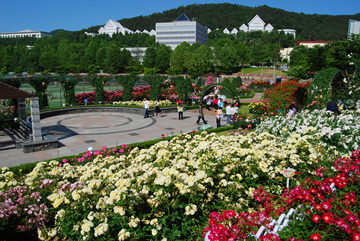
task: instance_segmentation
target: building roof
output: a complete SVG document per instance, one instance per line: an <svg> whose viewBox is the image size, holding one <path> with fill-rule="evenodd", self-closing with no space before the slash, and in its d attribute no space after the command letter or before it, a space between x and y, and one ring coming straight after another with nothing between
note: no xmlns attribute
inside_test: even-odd
<svg viewBox="0 0 360 241"><path fill-rule="evenodd" d="M248 23L248 26L250 26L255 23L258 23L264 26L265 26L265 22L257 15Z"/></svg>
<svg viewBox="0 0 360 241"><path fill-rule="evenodd" d="M191 21L184 12L182 15L177 18L174 22L179 21Z"/></svg>
<svg viewBox="0 0 360 241"><path fill-rule="evenodd" d="M296 45L297 43L297 47L298 46L302 44L323 44L330 43L333 41L297 41Z"/></svg>
<svg viewBox="0 0 360 241"><path fill-rule="evenodd" d="M32 94L17 88L2 82L0 82L0 98L3 99L12 99L25 98L29 98L34 97L34 94Z"/></svg>

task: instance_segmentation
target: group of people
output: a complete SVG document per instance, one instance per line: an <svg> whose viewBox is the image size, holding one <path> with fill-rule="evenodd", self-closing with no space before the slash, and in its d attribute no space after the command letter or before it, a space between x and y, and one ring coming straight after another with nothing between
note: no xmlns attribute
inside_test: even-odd
<svg viewBox="0 0 360 241"><path fill-rule="evenodd" d="M148 118L149 116L149 112L150 102L145 98L144 100L143 107L145 110L144 118ZM156 107L155 105L154 117L161 117L161 113L160 104L158 100L156 100L155 103Z"/></svg>
<svg viewBox="0 0 360 241"><path fill-rule="evenodd" d="M210 107L214 107L216 114L216 123L217 127L221 127L221 119L224 118L224 111L225 111L227 119L226 120L226 124L228 125L237 120L238 106L238 104L230 104L225 101L224 103L222 99L217 99L215 95L215 98L208 98L213 100L210 105L210 106L208 106L208 102L206 103L208 111L212 109ZM198 125L200 122L201 119L205 125L208 123L205 119L204 115L203 106L201 103L199 106L199 114L198 119L196 122ZM149 112L150 102L145 98L144 100L143 107L145 110L144 118L148 118L149 116ZM179 120L183 120L183 116L184 108L182 104L183 103L178 103L177 110L178 114L178 118ZM156 104L154 113L154 117L161 117L161 113L160 104L158 100L155 101Z"/></svg>
<svg viewBox="0 0 360 241"><path fill-rule="evenodd" d="M232 123L237 120L237 116L238 110L239 108L237 103L235 104L231 104L226 101L221 100L223 99L218 99L215 95L215 97L210 97L207 99L206 106L207 110L211 111L211 107L215 109L216 115L216 123L217 127L221 127L221 119L224 118L224 112L225 110L226 118L226 124L228 125ZM205 125L207 123L204 118L204 114L202 109L202 105L200 105L199 114L199 115L198 119L196 123L199 123L200 119L202 119Z"/></svg>

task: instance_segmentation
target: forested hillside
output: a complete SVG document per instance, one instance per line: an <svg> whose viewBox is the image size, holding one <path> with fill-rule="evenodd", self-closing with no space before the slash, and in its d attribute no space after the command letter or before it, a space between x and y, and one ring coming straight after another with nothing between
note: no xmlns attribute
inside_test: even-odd
<svg viewBox="0 0 360 241"><path fill-rule="evenodd" d="M134 18L120 19L119 22L124 26L133 30L138 30L142 31L145 29L150 30L155 28L155 23L160 22L173 21L183 13L186 13L189 18L197 21L203 25L213 30L217 28L222 29L228 28L230 31L234 28L239 28L243 23L247 24L256 14L260 16L266 24L271 23L275 29L281 29L285 28L296 29L298 40L328 40L334 41L346 39L347 35L349 19L353 19L360 20L360 13L355 15L327 15L309 14L290 12L280 9L268 7L266 5L258 7L249 7L233 4L226 3L222 4L194 4L186 6L181 6L176 9L167 10L161 13L157 13L147 16L139 16ZM90 30L96 31L101 26L97 26Z"/></svg>

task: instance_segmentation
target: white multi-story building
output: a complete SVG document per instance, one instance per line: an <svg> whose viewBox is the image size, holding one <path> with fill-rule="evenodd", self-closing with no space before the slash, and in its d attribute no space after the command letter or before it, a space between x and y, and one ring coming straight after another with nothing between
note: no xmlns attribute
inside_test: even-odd
<svg viewBox="0 0 360 241"><path fill-rule="evenodd" d="M108 34L111 38L112 36L112 35L117 33L121 33L124 35L127 33L133 33L133 31L127 28L122 26L119 22L115 21L114 21L110 19L105 25L98 30L98 33L101 34Z"/></svg>
<svg viewBox="0 0 360 241"><path fill-rule="evenodd" d="M352 34L356 34L359 35L360 33L360 21L354 20L349 20L348 36L348 38L350 38Z"/></svg>
<svg viewBox="0 0 360 241"><path fill-rule="evenodd" d="M124 49L128 50L131 54L132 57L137 59L140 63L143 63L143 58L145 55L147 48L148 47L127 47L125 48L121 48L121 50Z"/></svg>
<svg viewBox="0 0 360 241"><path fill-rule="evenodd" d="M5 33L0 33L0 37L3 38L15 38L26 37L30 37L41 38L47 36L47 37L51 37L51 34L46 32L40 31L33 31L28 29L28 30L21 31L17 32Z"/></svg>
<svg viewBox="0 0 360 241"><path fill-rule="evenodd" d="M292 29L279 29L278 32L284 32L285 35L290 34L294 36L294 40L296 37L296 30Z"/></svg>
<svg viewBox="0 0 360 241"><path fill-rule="evenodd" d="M207 28L195 21L191 21L184 13L180 17L173 22L156 23L156 42L170 46L173 50L179 45L184 42L188 42L190 45L196 42L202 44L207 44Z"/></svg>

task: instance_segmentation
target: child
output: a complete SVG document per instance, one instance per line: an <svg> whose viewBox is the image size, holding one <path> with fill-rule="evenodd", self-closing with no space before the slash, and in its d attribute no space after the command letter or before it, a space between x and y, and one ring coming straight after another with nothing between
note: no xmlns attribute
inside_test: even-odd
<svg viewBox="0 0 360 241"><path fill-rule="evenodd" d="M223 118L223 113L221 108L220 107L217 111L216 120L217 127L221 127L221 118Z"/></svg>
<svg viewBox="0 0 360 241"><path fill-rule="evenodd" d="M155 116L160 117L161 117L161 110L159 106L159 104L160 104L158 100L156 100L156 104L154 117L157 117Z"/></svg>
<svg viewBox="0 0 360 241"><path fill-rule="evenodd" d="M178 116L179 120L183 120L183 108L181 103L180 102L177 108L178 114Z"/></svg>

